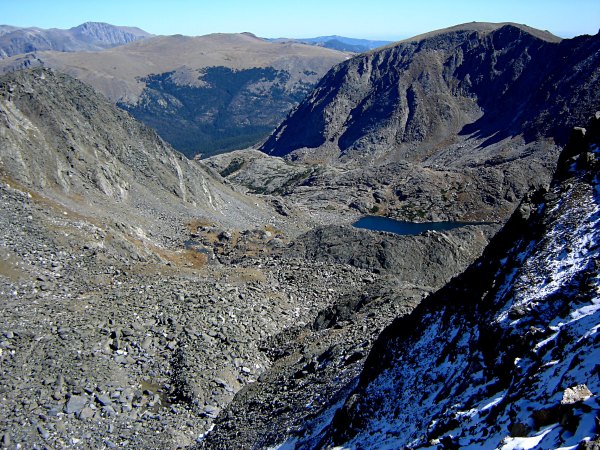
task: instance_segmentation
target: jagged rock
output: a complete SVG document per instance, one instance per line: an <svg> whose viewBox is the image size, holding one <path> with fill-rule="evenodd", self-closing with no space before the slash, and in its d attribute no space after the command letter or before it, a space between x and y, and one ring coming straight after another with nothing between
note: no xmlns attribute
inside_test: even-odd
<svg viewBox="0 0 600 450"><path fill-rule="evenodd" d="M567 389L564 391L562 400L561 401L561 405L572 405L576 403L581 402L592 396L593 394L587 387L584 383L581 385L577 385Z"/></svg>
<svg viewBox="0 0 600 450"><path fill-rule="evenodd" d="M112 402L110 398L105 394L100 394L95 396L98 403L102 406L105 406L112 405Z"/></svg>
<svg viewBox="0 0 600 450"><path fill-rule="evenodd" d="M589 441L583 442L578 445L577 450L600 450L600 437L597 436L595 439Z"/></svg>
<svg viewBox="0 0 600 450"><path fill-rule="evenodd" d="M531 430L530 429L526 424L520 423L516 423L511 425L509 430L510 436L515 437L524 437L528 436Z"/></svg>
<svg viewBox="0 0 600 450"><path fill-rule="evenodd" d="M77 417L81 420L87 420L92 419L95 415L95 411L92 409L88 407L84 407L79 413Z"/></svg>
<svg viewBox="0 0 600 450"><path fill-rule="evenodd" d="M37 429L42 439L47 440L50 436L50 432L44 427L40 425L40 426L37 427Z"/></svg>

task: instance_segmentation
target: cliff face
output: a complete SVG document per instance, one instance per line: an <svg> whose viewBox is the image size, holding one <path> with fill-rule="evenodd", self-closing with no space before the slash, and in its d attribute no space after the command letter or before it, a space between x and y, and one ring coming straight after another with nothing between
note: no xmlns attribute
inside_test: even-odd
<svg viewBox="0 0 600 450"><path fill-rule="evenodd" d="M566 142L571 128L586 121L600 100L600 35L561 40L547 33L520 25L472 23L427 34L358 56L336 66L325 76L315 90L295 109L261 147L264 152L296 162L336 168L339 172L308 178L290 193L308 204L307 195L314 191L311 202L326 195L330 204L367 214L371 211L408 221L454 220L505 221L527 191L545 186L550 182L560 150Z"/></svg>
<svg viewBox="0 0 600 450"><path fill-rule="evenodd" d="M600 236L600 186L599 169L600 117L598 113L587 130L577 130L565 152L550 190L524 201L503 230L494 238L481 258L462 275L423 302L412 314L398 319L381 334L367 360L357 388L337 413L321 444L332 443L346 447L375 448L424 448L441 444L445 448L552 448L577 445L598 435L597 420L599 408L596 397L600 389L598 374L600 307L599 248Z"/></svg>
<svg viewBox="0 0 600 450"><path fill-rule="evenodd" d="M527 142L550 136L564 143L572 126L585 120L592 102L589 95L599 83L598 54L600 39L596 36L561 41L550 34L511 24L469 24L426 35L358 56L333 68L310 95L288 117L263 145L262 150L271 155L283 156L292 153L301 158L328 158L333 161L402 159L422 161L441 149L468 136L471 141L463 144L472 152L506 138L520 136Z"/></svg>
<svg viewBox="0 0 600 450"><path fill-rule="evenodd" d="M81 40L90 44L90 45L107 48L123 45L152 35L138 28L130 27L114 26L106 23L96 22L87 22L76 27L72 28L68 31Z"/></svg>

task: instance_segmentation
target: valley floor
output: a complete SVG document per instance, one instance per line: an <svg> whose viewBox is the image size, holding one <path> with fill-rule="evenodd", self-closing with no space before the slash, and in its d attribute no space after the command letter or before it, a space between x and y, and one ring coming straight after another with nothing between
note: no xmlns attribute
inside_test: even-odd
<svg viewBox="0 0 600 450"><path fill-rule="evenodd" d="M184 249L166 249L163 261L141 257L124 258L126 242L108 225L94 224L69 210L39 202L40 198L4 182L0 184L0 306L3 312L0 322L0 434L3 448L21 444L22 448L108 448L126 446L133 448L175 448L188 446L209 429L213 419L241 387L252 382L272 363L262 347L266 339L291 326L301 326L313 320L319 311L349 292L360 291L376 281L377 275L345 265L267 256L248 257L234 263L207 262L205 257Z"/></svg>

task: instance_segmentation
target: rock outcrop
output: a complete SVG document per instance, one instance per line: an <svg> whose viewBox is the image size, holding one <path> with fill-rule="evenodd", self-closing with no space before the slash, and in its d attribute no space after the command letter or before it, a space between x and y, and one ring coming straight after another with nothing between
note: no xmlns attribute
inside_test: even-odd
<svg viewBox="0 0 600 450"><path fill-rule="evenodd" d="M470 226L446 232L427 233L417 236L400 236L335 227L320 228L298 237L287 251L302 261L314 261L348 268L357 266L369 271L362 279L363 283L321 309L310 323L289 328L261 342L261 347L272 363L256 382L243 388L217 419L213 430L197 448L271 448L298 433L310 433L321 428L320 420L330 415L332 406L345 399L354 387L367 355L379 332L397 316L408 314L427 294L436 290L475 259L482 251L488 241L483 231L490 226ZM327 285L331 294L349 286L336 286L333 282ZM302 280L291 274L289 281L295 283Z"/></svg>
<svg viewBox="0 0 600 450"><path fill-rule="evenodd" d="M498 228L496 225L474 225L446 232L429 231L415 236L402 236L389 233L380 233L335 225L316 228L300 236L293 241L288 251L293 254L311 260L324 261L347 264L376 272L390 272L399 280L430 287L438 287L465 268L472 260L473 255L479 252Z"/></svg>
<svg viewBox="0 0 600 450"><path fill-rule="evenodd" d="M322 440L306 440L299 448L334 445L365 448L397 447L429 448L438 444L447 449L474 446L489 448L551 448L582 445L599 433L597 419L600 408L596 398L600 385L597 370L600 278L598 264L600 235L599 174L600 114L596 114L587 130L579 129L563 154L556 176L548 192L539 192L525 201L504 228L492 241L480 259L458 278L421 303L412 314L398 319L381 334L366 362L357 387L336 414Z"/></svg>

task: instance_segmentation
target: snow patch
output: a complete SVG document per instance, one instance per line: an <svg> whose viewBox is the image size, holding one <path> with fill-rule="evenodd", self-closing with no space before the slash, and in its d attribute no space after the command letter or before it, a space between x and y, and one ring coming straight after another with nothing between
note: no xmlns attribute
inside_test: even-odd
<svg viewBox="0 0 600 450"><path fill-rule="evenodd" d="M539 444L544 438L544 437L552 431L554 427L552 427L545 430L539 434L535 436L531 437L509 437L505 438L504 443L500 449L503 450L526 450L538 448Z"/></svg>

